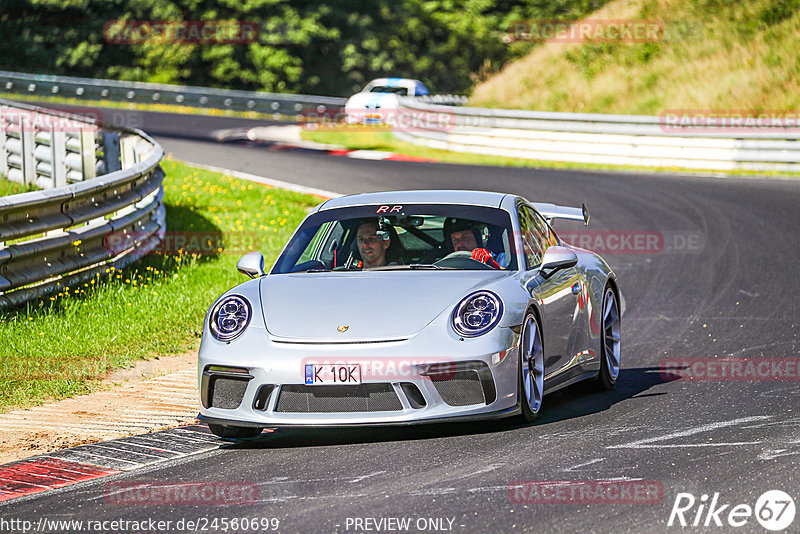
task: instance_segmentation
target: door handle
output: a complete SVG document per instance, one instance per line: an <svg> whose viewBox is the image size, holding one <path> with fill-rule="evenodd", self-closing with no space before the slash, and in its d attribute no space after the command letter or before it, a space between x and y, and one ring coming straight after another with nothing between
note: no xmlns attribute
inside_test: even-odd
<svg viewBox="0 0 800 534"><path fill-rule="evenodd" d="M571 291L573 295L578 295L581 291L582 287L580 282L577 282L572 286Z"/></svg>

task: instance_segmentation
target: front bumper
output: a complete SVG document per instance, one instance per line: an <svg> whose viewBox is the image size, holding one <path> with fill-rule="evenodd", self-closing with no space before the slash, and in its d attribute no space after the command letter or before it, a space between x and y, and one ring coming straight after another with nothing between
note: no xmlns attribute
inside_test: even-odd
<svg viewBox="0 0 800 534"><path fill-rule="evenodd" d="M205 335L199 352L200 420L223 425L272 427L406 424L510 416L517 412L518 356L518 335L508 328L498 328L482 337L462 340L454 336L443 336L424 330L412 338L400 341L320 344L274 342L264 328L251 327L240 337L227 345ZM359 363L362 367L362 386L304 386L304 366L309 363Z"/></svg>

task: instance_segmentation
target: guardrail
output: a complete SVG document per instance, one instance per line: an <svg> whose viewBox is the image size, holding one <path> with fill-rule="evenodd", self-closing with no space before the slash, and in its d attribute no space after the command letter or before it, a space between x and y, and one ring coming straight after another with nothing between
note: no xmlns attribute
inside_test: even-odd
<svg viewBox="0 0 800 534"><path fill-rule="evenodd" d="M59 116L23 107L0 105L0 173L10 180L25 185L34 185L41 188L58 187L92 178L105 172L105 161L97 155L103 153L102 136L98 135L98 128L93 120L68 114Z"/></svg>
<svg viewBox="0 0 800 534"><path fill-rule="evenodd" d="M468 97L464 95L442 94L431 94L428 95L413 97L416 101L428 104L436 104L452 106L462 106L467 104Z"/></svg>
<svg viewBox="0 0 800 534"><path fill-rule="evenodd" d="M702 132L695 127L665 126L664 117L526 111L462 107L466 97L453 95L431 95L424 97L400 97L401 109L411 114L428 113L450 117L444 128L426 126L437 121L421 121L420 127L404 128L394 134L401 140L440 149L547 161L713 170L800 171L800 129L784 125L756 131L746 127ZM346 102L345 98L267 93L43 75L0 71L0 91L42 96L61 96L94 100L173 104L192 107L253 111L287 117L306 115L310 117L338 116ZM51 179L55 185L63 184L60 163L48 159L47 150L60 146L61 140L41 133L35 139L40 156L35 177L24 162L32 162L31 153L20 152L22 140L10 139L8 147L14 153L0 169L13 180L47 185ZM70 152L64 174L68 183L90 176L91 134L79 138L67 137L64 141ZM102 173L114 161L96 160L96 172ZM114 142L95 135L95 150ZM75 154L82 154L81 166Z"/></svg>
<svg viewBox="0 0 800 534"><path fill-rule="evenodd" d="M439 149L537 160L653 167L678 167L688 169L778 171L800 171L800 129L787 121L780 126L762 129L751 126L760 122L741 121L742 128L708 128L706 132L695 126L683 126L665 122L665 117L546 112L441 106L424 103L417 99L400 98L401 111L413 116L427 115L437 120L418 120L414 127L395 132L395 136L404 141Z"/></svg>
<svg viewBox="0 0 800 534"><path fill-rule="evenodd" d="M191 107L241 111L250 111L281 116L293 116L311 112L319 115L334 114L344 107L346 98L257 92L160 84L46 75L0 71L0 91L38 96L76 98L85 100L166 104Z"/></svg>
<svg viewBox="0 0 800 534"><path fill-rule="evenodd" d="M99 130L93 120L0 99L0 172L23 184L34 184L45 189L0 198L0 308L14 306L101 274L111 267L121 268L154 248L163 237L165 229L165 211L162 203L164 174L159 165L163 155L162 147L143 132L131 129ZM113 233L114 247L109 246L108 239Z"/></svg>

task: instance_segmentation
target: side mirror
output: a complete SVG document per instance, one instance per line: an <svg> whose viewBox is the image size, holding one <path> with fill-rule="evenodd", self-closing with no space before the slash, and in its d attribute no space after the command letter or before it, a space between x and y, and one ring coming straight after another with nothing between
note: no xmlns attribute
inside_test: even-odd
<svg viewBox="0 0 800 534"><path fill-rule="evenodd" d="M558 246L550 246L545 252L540 269L540 273L543 278L547 279L559 270L575 266L578 260L576 253L566 247Z"/></svg>
<svg viewBox="0 0 800 534"><path fill-rule="evenodd" d="M240 259L237 263L237 267L238 271L249 276L251 278L255 278L263 276L265 274L264 267L264 258L261 252L249 252L240 258Z"/></svg>

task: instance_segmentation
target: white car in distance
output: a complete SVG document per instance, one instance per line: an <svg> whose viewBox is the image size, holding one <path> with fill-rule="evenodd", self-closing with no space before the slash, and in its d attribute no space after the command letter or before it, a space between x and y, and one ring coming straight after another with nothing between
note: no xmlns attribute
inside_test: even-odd
<svg viewBox="0 0 800 534"><path fill-rule="evenodd" d="M366 85L362 91L349 98L345 107L345 121L349 124L357 124L380 125L386 123L386 114L398 109L400 96L423 96L429 94L428 89L418 79L394 78L381 78L373 80Z"/></svg>

